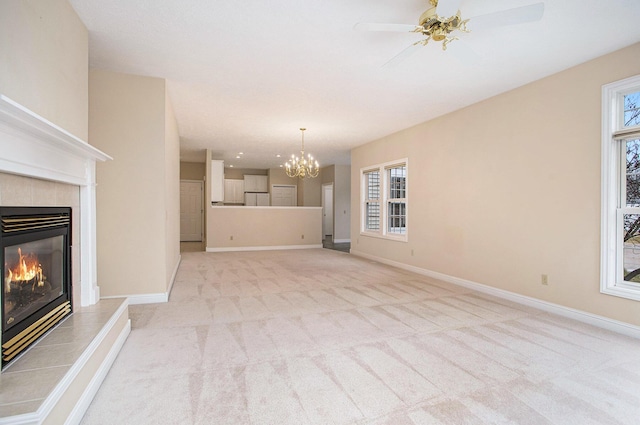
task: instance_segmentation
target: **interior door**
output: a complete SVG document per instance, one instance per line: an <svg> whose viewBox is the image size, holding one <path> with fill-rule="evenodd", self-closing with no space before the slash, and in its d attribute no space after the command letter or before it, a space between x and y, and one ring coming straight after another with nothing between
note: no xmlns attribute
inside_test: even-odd
<svg viewBox="0 0 640 425"><path fill-rule="evenodd" d="M297 206L297 186L293 185L272 185L272 206Z"/></svg>
<svg viewBox="0 0 640 425"><path fill-rule="evenodd" d="M180 241L202 241L203 204L203 182L199 181L183 181L180 182Z"/></svg>
<svg viewBox="0 0 640 425"><path fill-rule="evenodd" d="M333 236L333 184L326 184L322 186L322 197L323 219L323 239L326 239L326 236Z"/></svg>

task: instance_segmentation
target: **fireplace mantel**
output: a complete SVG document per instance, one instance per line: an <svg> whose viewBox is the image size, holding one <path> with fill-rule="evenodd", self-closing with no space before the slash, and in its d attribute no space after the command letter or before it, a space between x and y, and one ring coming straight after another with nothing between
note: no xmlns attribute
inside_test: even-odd
<svg viewBox="0 0 640 425"><path fill-rule="evenodd" d="M93 147L86 142L0 93L0 172L13 174L75 185L80 187L80 282L74 282L74 290L80 290L81 305L86 306L96 304L100 297L97 281L96 254L96 201L95 188L96 162L111 160L110 156Z"/></svg>
<svg viewBox="0 0 640 425"><path fill-rule="evenodd" d="M0 377L0 424L79 423L130 332L127 299L101 300L97 281L96 242L96 162L111 160L109 156L79 138L14 101L0 94L0 173L25 177L5 180L19 181L18 186L26 181L33 187L51 187L59 184L43 185L29 179L43 180L70 186L61 190L64 195L73 192L73 206L75 235L80 235L76 240L80 268L74 270L73 293L73 316L48 333L4 370ZM58 355L49 355L50 345L63 349ZM68 340L70 334L72 338L69 344L59 342Z"/></svg>

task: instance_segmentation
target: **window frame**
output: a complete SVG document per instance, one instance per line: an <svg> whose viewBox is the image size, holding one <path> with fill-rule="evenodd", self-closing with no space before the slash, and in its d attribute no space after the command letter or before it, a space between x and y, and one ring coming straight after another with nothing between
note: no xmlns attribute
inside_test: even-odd
<svg viewBox="0 0 640 425"><path fill-rule="evenodd" d="M406 164L400 164L384 168L385 174L387 178L387 185L385 189L386 196L385 201L386 216L385 227L385 231L388 235L401 236L407 233L406 219L407 201L406 203L407 193L406 187L407 179ZM392 204L404 205L404 213L396 214L392 213ZM404 176L392 176L392 170L400 169L401 167L404 171ZM399 226L395 227L391 225L393 217L405 225L403 226ZM397 187L393 186L401 181L403 182ZM405 181L399 180L395 181L394 179L403 178ZM402 197L392 196L392 195L398 195L402 194ZM402 229L399 231L392 231L392 229Z"/></svg>
<svg viewBox="0 0 640 425"><path fill-rule="evenodd" d="M363 180L363 192L364 196L363 205L363 216L364 220L362 225L363 231L376 233L380 231L380 227L382 223L381 219L382 217L381 211L382 203L382 191L383 191L381 174L379 169L372 169L364 171L362 174ZM378 224L378 229L373 229L369 228L370 221L368 212L370 204L377 204L378 208L378 214L377 218ZM370 187L370 180L369 175L373 173L378 173L378 189L377 187L378 197L370 197L371 192Z"/></svg>
<svg viewBox="0 0 640 425"><path fill-rule="evenodd" d="M627 207L625 199L626 183L626 165L623 150L626 154L626 141L640 138L640 125L629 127L624 127L624 95L640 91L640 74L632 77L602 86L602 106L601 189L601 263L600 292L611 295L640 301L640 284L624 281L623 272L623 257L624 251L623 236L624 214L640 214L640 207Z"/></svg>
<svg viewBox="0 0 640 425"><path fill-rule="evenodd" d="M409 226L409 198L408 194L409 188L409 167L407 158L396 160L361 168L360 171L360 183L361 197L360 208L361 212L360 217L360 235L374 237L397 241L408 242ZM371 202L376 202L376 200L368 198L368 179L367 174L373 172L379 172L379 192L380 197L377 201L379 206L379 228L376 230L368 229L367 205ZM389 232L389 225L389 205L392 203L404 203L404 233ZM404 167L405 171L404 192L404 198L391 198L390 193L391 186L390 169Z"/></svg>

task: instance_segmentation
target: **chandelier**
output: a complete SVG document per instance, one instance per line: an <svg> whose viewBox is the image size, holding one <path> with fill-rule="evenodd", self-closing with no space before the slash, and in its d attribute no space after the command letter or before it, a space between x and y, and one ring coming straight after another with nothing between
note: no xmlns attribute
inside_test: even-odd
<svg viewBox="0 0 640 425"><path fill-rule="evenodd" d="M307 128L300 128L302 135L302 141L301 156L298 157L292 154L290 159L285 163L285 170L288 177L298 177L302 179L306 177L313 178L317 177L319 172L319 166L318 162L314 160L311 154L308 154L305 159L304 146L304 132Z"/></svg>

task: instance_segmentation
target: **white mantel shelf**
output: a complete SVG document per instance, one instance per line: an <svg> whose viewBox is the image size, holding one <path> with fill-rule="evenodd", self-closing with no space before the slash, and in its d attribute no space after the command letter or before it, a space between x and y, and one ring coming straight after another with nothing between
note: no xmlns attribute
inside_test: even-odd
<svg viewBox="0 0 640 425"><path fill-rule="evenodd" d="M112 158L79 138L14 101L5 96L0 94L0 131L3 136L0 140L0 171L72 184L85 185L91 181L91 170L87 169L88 162L105 161Z"/></svg>

